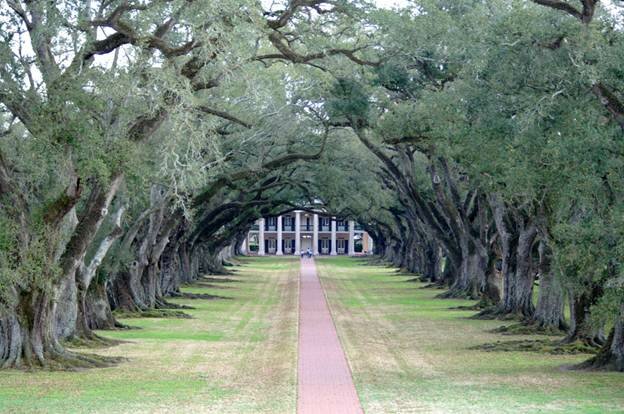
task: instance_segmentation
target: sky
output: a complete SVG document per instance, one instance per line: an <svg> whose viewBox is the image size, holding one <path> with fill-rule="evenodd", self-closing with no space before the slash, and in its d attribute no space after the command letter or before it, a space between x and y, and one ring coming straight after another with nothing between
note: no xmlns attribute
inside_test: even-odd
<svg viewBox="0 0 624 414"><path fill-rule="evenodd" d="M410 1L408 0L374 0L374 2L378 7L387 8L391 9L398 6L405 5ZM269 9L272 3L278 4L283 2L279 0L262 0L262 3L265 9Z"/></svg>
<svg viewBox="0 0 624 414"><path fill-rule="evenodd" d="M405 5L409 2L405 0L375 0L375 2L378 7L387 8L393 8Z"/></svg>

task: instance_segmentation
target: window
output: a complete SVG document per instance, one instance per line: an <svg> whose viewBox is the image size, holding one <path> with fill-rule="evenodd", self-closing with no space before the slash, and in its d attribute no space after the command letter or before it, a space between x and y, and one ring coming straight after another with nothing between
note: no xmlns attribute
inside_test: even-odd
<svg viewBox="0 0 624 414"><path fill-rule="evenodd" d="M293 231L293 221L291 216L283 216L282 220L283 222L283 230L286 231Z"/></svg>
<svg viewBox="0 0 624 414"><path fill-rule="evenodd" d="M276 231L277 223L277 217L270 217L266 219L266 229L269 231Z"/></svg>
<svg viewBox="0 0 624 414"><path fill-rule="evenodd" d="M329 239L321 239L320 242L320 253L323 254L330 254L330 247L331 243Z"/></svg>
<svg viewBox="0 0 624 414"><path fill-rule="evenodd" d="M321 217L319 221L320 221L321 231L329 231L331 230L330 225L331 227L330 218L328 217Z"/></svg>
<svg viewBox="0 0 624 414"><path fill-rule="evenodd" d="M268 251L270 254L274 254L276 252L277 244L277 240L273 239L269 239L267 240L268 244Z"/></svg>

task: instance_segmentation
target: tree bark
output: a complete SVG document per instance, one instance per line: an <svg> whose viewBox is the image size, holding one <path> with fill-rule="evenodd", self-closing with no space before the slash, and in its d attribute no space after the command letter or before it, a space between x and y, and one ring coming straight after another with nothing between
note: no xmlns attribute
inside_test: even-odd
<svg viewBox="0 0 624 414"><path fill-rule="evenodd" d="M624 303L620 308L619 314L616 320L613 328L607 340L597 355L579 365L578 368L585 369L612 370L624 372Z"/></svg>
<svg viewBox="0 0 624 414"><path fill-rule="evenodd" d="M541 240L539 247L539 292L538 301L534 316L528 323L535 325L538 329L548 331L564 331L569 329L564 317L564 290L559 279L551 267L552 253L545 241Z"/></svg>
<svg viewBox="0 0 624 414"><path fill-rule="evenodd" d="M114 329L121 326L120 325L113 316L107 292L106 282L96 280L91 285L87 293L87 296L85 300L85 318L87 322L87 325L90 330L107 330Z"/></svg>
<svg viewBox="0 0 624 414"><path fill-rule="evenodd" d="M121 220L126 207L121 206L113 216L114 227L112 231L102 240L88 266L82 263L76 273L77 296L78 302L75 332L72 336L85 340L92 340L97 337L92 330L89 320L88 301L89 297L88 292L99 267L114 243L123 233L121 226ZM104 315L100 315L108 319L108 315L106 315L106 309L103 310Z"/></svg>
<svg viewBox="0 0 624 414"><path fill-rule="evenodd" d="M602 287L595 285L582 290L580 294L570 290L570 311L571 317L569 330L567 335L563 342L566 343L572 343L578 341L586 345L598 348L605 344L605 338L601 327L593 326L590 319L591 308L602 295Z"/></svg>
<svg viewBox="0 0 624 414"><path fill-rule="evenodd" d="M60 287L55 293L55 304L60 304L66 309L53 309L55 320L56 335L63 340L74 335L78 326L82 329L85 326L82 321L78 322L78 317L84 318L84 307L79 306L80 300L78 296L79 286L84 300L84 293L88 287L84 288L80 286L83 282L78 275L80 267L84 265L84 261L88 248L93 242L104 220L108 215L108 209L123 180L123 174L113 176L107 188L102 188L99 183L95 183L92 190L84 212L81 216L75 230L62 255L60 261L62 272ZM71 292L70 297L67 292Z"/></svg>

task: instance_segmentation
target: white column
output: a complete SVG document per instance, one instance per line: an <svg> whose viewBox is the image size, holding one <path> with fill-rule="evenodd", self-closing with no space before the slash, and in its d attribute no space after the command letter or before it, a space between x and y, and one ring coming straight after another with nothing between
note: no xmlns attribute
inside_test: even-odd
<svg viewBox="0 0 624 414"><path fill-rule="evenodd" d="M336 236L336 228L337 226L335 218L331 218L331 249L330 254L331 256L335 256L337 255Z"/></svg>
<svg viewBox="0 0 624 414"><path fill-rule="evenodd" d="M372 237L367 233L368 241L368 249L367 253L372 255L374 251L374 242Z"/></svg>
<svg viewBox="0 0 624 414"><path fill-rule="evenodd" d="M355 252L354 253L355 238L354 240L355 232L355 222L351 219L349 222L349 235L348 254L349 256L353 256Z"/></svg>
<svg viewBox="0 0 624 414"><path fill-rule="evenodd" d="M319 219L318 214L314 214L313 219L313 239L312 244L313 242L312 250L314 255L317 256L319 253L318 247L319 233Z"/></svg>
<svg viewBox="0 0 624 414"><path fill-rule="evenodd" d="M276 255L280 256L283 255L282 244L282 238L283 240L282 232L282 217L281 215L277 217L277 242Z"/></svg>
<svg viewBox="0 0 624 414"><path fill-rule="evenodd" d="M264 256L265 254L265 243L264 239L265 223L265 218L260 218L258 224L259 222L259 244L258 255L260 256Z"/></svg>
<svg viewBox="0 0 624 414"><path fill-rule="evenodd" d="M240 251L243 255L247 255L247 238L245 238L242 242L241 244Z"/></svg>
<svg viewBox="0 0 624 414"><path fill-rule="evenodd" d="M296 211L295 214L295 250L294 254L296 255L300 255L301 254L300 247L300 234L301 220L300 211Z"/></svg>

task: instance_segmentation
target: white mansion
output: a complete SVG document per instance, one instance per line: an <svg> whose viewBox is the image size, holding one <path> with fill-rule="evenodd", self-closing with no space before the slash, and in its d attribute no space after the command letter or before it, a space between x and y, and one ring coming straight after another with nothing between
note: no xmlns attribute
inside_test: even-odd
<svg viewBox="0 0 624 414"><path fill-rule="evenodd" d="M242 249L245 254L270 255L298 255L310 249L314 255L356 255L373 253L373 240L361 227L353 221L346 221L339 218L301 211L294 212L275 217L268 217L259 219L249 232L243 244Z"/></svg>

